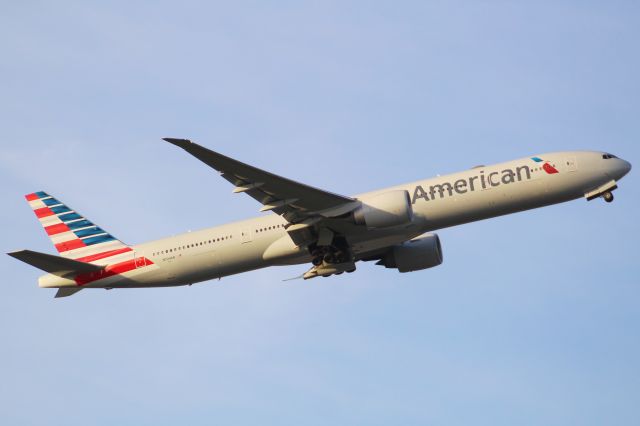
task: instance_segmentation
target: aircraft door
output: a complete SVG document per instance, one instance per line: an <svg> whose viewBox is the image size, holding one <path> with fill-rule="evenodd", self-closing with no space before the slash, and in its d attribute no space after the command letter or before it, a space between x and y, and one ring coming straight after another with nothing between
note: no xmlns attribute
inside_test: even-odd
<svg viewBox="0 0 640 426"><path fill-rule="evenodd" d="M575 157L568 157L566 161L568 171L573 172L577 170L577 162Z"/></svg>
<svg viewBox="0 0 640 426"><path fill-rule="evenodd" d="M243 244L246 243L248 243L252 241L252 232L250 228L246 228L241 230L241 240Z"/></svg>

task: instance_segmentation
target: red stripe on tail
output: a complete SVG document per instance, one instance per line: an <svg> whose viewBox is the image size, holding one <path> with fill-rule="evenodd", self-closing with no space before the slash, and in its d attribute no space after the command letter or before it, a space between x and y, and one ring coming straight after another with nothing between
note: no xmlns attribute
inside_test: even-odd
<svg viewBox="0 0 640 426"><path fill-rule="evenodd" d="M54 212L52 211L47 207L42 207L44 208L35 209L34 212L38 218L48 217L49 216L54 215Z"/></svg>
<svg viewBox="0 0 640 426"><path fill-rule="evenodd" d="M83 262L92 262L101 259L132 251L132 249L128 247L124 248L95 254L75 259L75 260Z"/></svg>
<svg viewBox="0 0 640 426"><path fill-rule="evenodd" d="M25 195L26 200L29 201L37 200L40 198L34 193L29 194Z"/></svg>
<svg viewBox="0 0 640 426"><path fill-rule="evenodd" d="M86 247L86 245L82 240L78 239L74 239L72 240L57 244L55 244L56 249L60 252L63 252L83 247Z"/></svg>
<svg viewBox="0 0 640 426"><path fill-rule="evenodd" d="M70 231L69 227L66 224L62 223L58 223L60 224L55 224L44 228L47 234L51 236L51 235L55 235L64 232Z"/></svg>

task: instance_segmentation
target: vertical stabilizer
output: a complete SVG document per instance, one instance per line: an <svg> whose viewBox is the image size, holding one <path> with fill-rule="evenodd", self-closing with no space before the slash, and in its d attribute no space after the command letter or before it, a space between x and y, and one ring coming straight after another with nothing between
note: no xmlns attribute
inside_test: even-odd
<svg viewBox="0 0 640 426"><path fill-rule="evenodd" d="M55 247L61 256L85 262L90 262L132 250L128 246L97 225L92 222L79 213L43 191L39 191L24 196Z"/></svg>

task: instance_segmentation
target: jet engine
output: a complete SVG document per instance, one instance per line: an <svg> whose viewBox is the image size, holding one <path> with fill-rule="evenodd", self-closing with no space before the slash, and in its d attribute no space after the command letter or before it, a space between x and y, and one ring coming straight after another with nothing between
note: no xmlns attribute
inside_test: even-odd
<svg viewBox="0 0 640 426"><path fill-rule="evenodd" d="M392 247L376 264L385 266L387 268L397 268L399 272L408 272L430 268L440 265L443 261L442 251L440 241L437 234L425 234L425 235Z"/></svg>
<svg viewBox="0 0 640 426"><path fill-rule="evenodd" d="M411 201L408 191L404 190L392 190L366 198L361 200L362 204L354 213L354 217L356 224L365 225L370 228L383 228L396 226L406 224L411 222L413 217L413 213Z"/></svg>

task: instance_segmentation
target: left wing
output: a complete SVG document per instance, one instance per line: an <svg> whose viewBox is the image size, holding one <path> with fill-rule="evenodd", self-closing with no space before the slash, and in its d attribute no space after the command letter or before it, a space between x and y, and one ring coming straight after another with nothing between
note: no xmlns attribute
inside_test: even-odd
<svg viewBox="0 0 640 426"><path fill-rule="evenodd" d="M350 212L359 206L360 202L353 198L332 193L297 182L271 173L233 159L203 147L186 139L164 138L164 140L182 148L198 159L221 173L222 177L233 184L235 193L245 192L264 206L259 211L272 211L283 216L289 223L297 223L314 216L319 218L337 216Z"/></svg>

